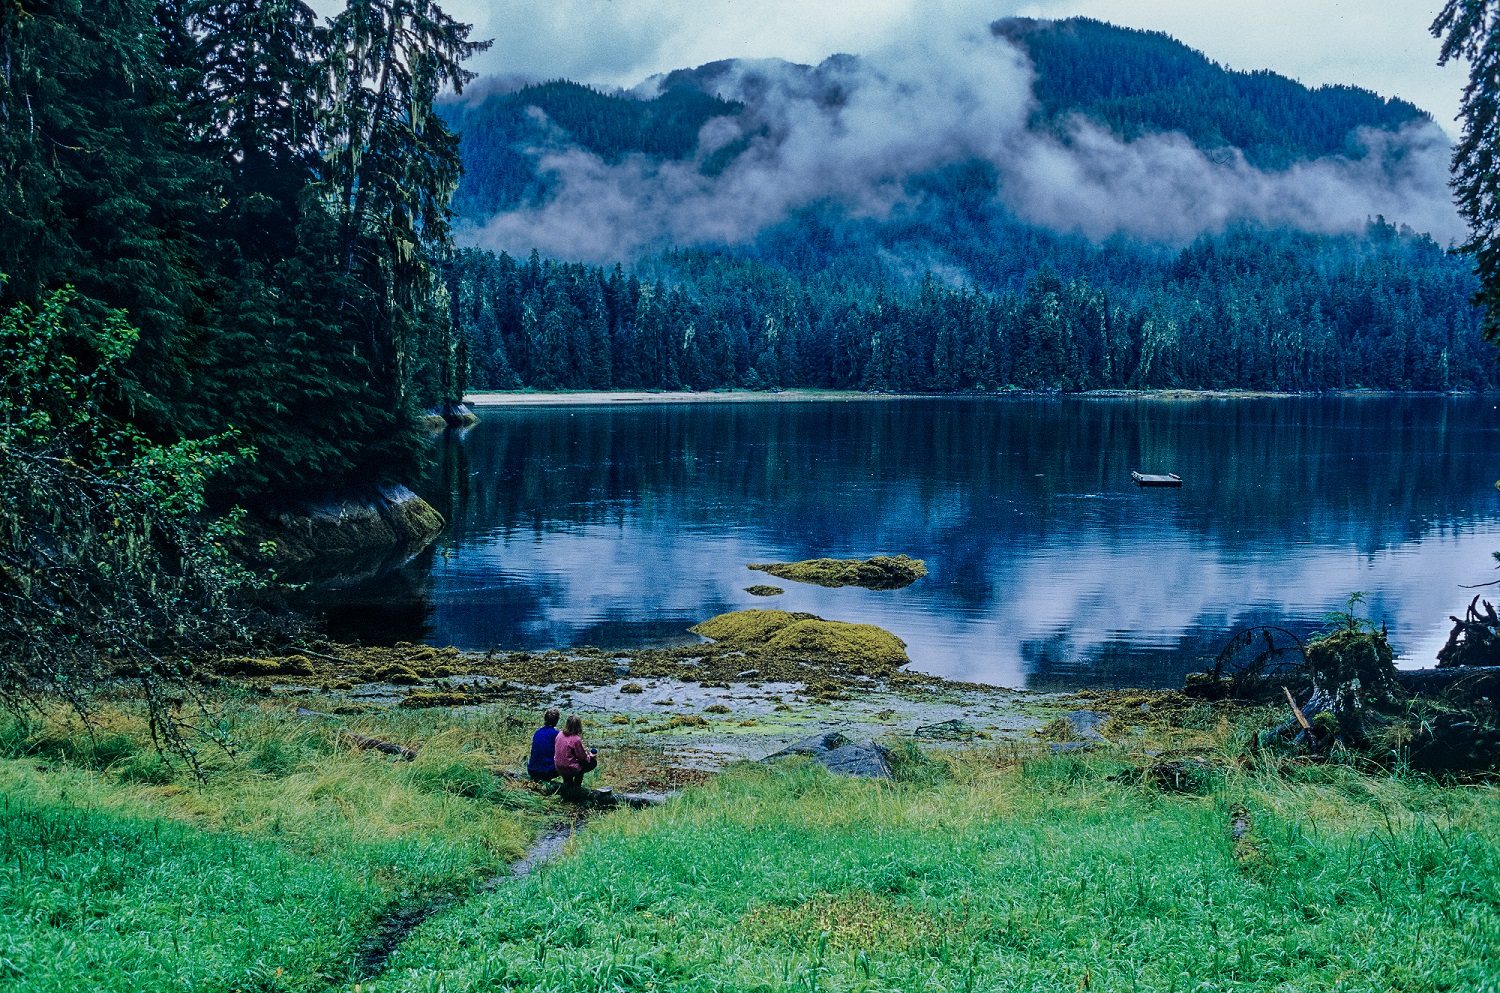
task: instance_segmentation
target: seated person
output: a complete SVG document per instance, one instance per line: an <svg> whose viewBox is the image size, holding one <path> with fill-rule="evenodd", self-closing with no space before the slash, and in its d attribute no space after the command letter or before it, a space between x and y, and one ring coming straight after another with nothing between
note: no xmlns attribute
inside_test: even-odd
<svg viewBox="0 0 1500 993"><path fill-rule="evenodd" d="M549 782L557 778L559 774L555 765L555 740L559 733L556 726L560 717L560 710L551 707L544 713L544 726L534 733L527 769L531 779L536 782Z"/></svg>
<svg viewBox="0 0 1500 993"><path fill-rule="evenodd" d="M586 749L581 740L582 721L578 715L572 714L566 720L563 731L556 735L554 747L554 765L557 773L561 776L564 787L580 788L584 774L597 768L597 749Z"/></svg>

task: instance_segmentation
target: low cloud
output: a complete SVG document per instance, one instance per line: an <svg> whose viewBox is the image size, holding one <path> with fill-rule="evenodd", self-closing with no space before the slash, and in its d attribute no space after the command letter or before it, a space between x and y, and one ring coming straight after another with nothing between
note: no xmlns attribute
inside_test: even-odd
<svg viewBox="0 0 1500 993"><path fill-rule="evenodd" d="M577 147L537 149L539 170L549 176L551 193L547 203L506 212L463 232L464 240L499 250L601 262L628 259L668 246L742 244L809 204L833 203L851 216L881 219L908 199L907 179L952 163L982 159L997 170L999 205L1030 223L1099 240L1118 235L1178 244L1241 220L1327 233L1358 231L1376 214L1430 233L1442 243L1465 235L1447 189L1449 140L1432 122L1418 121L1396 132L1365 130L1356 135L1362 155L1321 157L1278 172L1257 169L1231 148L1206 154L1180 134L1153 135L1127 142L1080 118L1070 121L1063 136L1030 128L1033 71L1023 50L985 30L954 38L921 38L858 59L837 56L814 69L776 61L729 64L712 83L720 96L746 103L743 114L706 123L696 159L664 162L636 154L612 165ZM735 141L746 148L718 175L703 175L703 157Z"/></svg>

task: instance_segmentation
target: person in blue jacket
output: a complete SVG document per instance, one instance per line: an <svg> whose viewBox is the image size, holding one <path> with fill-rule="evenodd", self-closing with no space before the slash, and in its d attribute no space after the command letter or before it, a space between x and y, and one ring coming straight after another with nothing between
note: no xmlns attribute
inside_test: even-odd
<svg viewBox="0 0 1500 993"><path fill-rule="evenodd" d="M531 752L527 767L531 780L538 782L549 782L559 777L554 758L555 739L558 733L557 725L561 712L555 708L549 708L544 715L544 726L535 731L533 736Z"/></svg>

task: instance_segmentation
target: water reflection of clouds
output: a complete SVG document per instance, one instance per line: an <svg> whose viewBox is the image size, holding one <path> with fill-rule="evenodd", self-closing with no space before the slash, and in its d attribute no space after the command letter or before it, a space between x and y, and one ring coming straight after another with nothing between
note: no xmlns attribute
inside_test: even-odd
<svg viewBox="0 0 1500 993"><path fill-rule="evenodd" d="M1500 526L1445 532L1370 554L1352 548L1300 548L1296 554L1250 549L1189 534L1141 536L1090 528L1024 549L1001 544L979 563L984 592L969 600L971 581L951 583L946 544L937 534L907 535L899 546L878 538L872 547L930 547L931 576L904 591L832 590L780 581L787 594L772 599L751 597L742 588L764 579L743 564L805 555L805 537L769 532L753 523L720 530L690 528L679 531L627 512L618 524L572 527L540 537L527 532L498 537L434 567L437 637L467 646L588 644L587 632L642 633L664 642L694 621L724 610L771 607L884 626L906 640L916 669L955 678L1025 686L1035 667L1034 645L1048 643L1048 658L1084 679L1103 650L1128 641L1145 668L1193 639L1208 654L1245 618L1271 618L1306 630L1351 590L1371 590L1370 616L1391 621L1391 639L1408 664L1428 664L1447 634L1447 614L1459 611L1470 596L1452 578L1482 568L1491 548L1500 547ZM525 613L454 611L443 605L476 605L491 595L496 578L530 605ZM1194 659L1180 659L1158 676L1142 670L1133 681L1172 683ZM890 532L873 520L875 534Z"/></svg>
<svg viewBox="0 0 1500 993"><path fill-rule="evenodd" d="M957 400L851 405L788 404L577 412L495 411L465 442L472 473L443 485L465 509L445 541L452 555L433 564L434 640L475 648L669 640L696 620L727 609L775 607L885 626L906 640L919 670L1014 685L1081 685L1096 682L1171 683L1246 621L1283 623L1308 632L1353 589L1371 591L1371 616L1389 620L1393 642L1409 664L1427 664L1471 594L1457 584L1488 579L1489 551L1500 546L1495 497L1482 468L1494 445L1490 405L1439 397L1377 401L1305 400L1183 405L1142 402L1047 403ZM925 556L932 575L904 591L827 590L784 582L785 596L761 600L742 591L762 578L743 563L883 552ZM1143 493L1128 485L1128 468L1145 463L1178 467L1192 482L1182 491Z"/></svg>

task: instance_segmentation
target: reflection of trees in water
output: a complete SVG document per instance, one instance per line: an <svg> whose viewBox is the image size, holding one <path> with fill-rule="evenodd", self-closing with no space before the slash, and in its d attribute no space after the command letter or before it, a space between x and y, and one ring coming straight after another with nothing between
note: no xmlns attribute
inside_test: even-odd
<svg viewBox="0 0 1500 993"><path fill-rule="evenodd" d="M1286 627L1303 639L1321 628L1321 620L1266 608L1256 608L1233 615L1202 616L1184 631L1168 646L1148 646L1117 636L1096 644L1078 645L1066 629L1022 643L1020 653L1027 666L1026 688L1038 692L1068 691L1083 686L1099 688L1182 688L1186 673L1206 670L1236 632L1259 625Z"/></svg>
<svg viewBox="0 0 1500 993"><path fill-rule="evenodd" d="M619 521L628 509L637 519L712 524L715 517L791 535L810 529L836 544L862 544L874 520L902 533L956 532L980 541L1027 542L1069 525L1080 509L1077 501L1057 498L1083 491L1119 492L1131 468L1187 472L1187 492L1169 496L1173 526L1232 545L1312 534L1371 553L1489 509L1485 434L1491 404L1472 398L1403 397L1208 401L1046 400L990 401L940 400L495 410L464 442L447 442L434 495L454 524L452 541L461 546L473 533ZM1140 505L1113 505L1120 522L1129 524ZM1011 501L1026 514L998 514Z"/></svg>
<svg viewBox="0 0 1500 993"><path fill-rule="evenodd" d="M429 448L431 463L427 469L428 480L420 495L439 512L450 525L467 518L469 512L468 503L470 492L469 479L471 462L467 438L473 429L448 429Z"/></svg>
<svg viewBox="0 0 1500 993"><path fill-rule="evenodd" d="M328 636L335 641L374 644L393 644L401 641L422 642L431 634L434 611L431 570L434 553L429 549L403 566L355 584L333 588L313 588L304 595L307 605L325 617Z"/></svg>
<svg viewBox="0 0 1500 993"><path fill-rule="evenodd" d="M430 559L402 570L421 608L394 608L397 591L383 591L364 607L387 626L471 645L649 640L681 624L682 603L668 607L660 595L672 578L645 575L639 597L615 613L567 622L582 576L503 575L496 535L514 538L613 524L626 540L682 548L681 569L701 569L715 546L691 536L732 527L793 557L906 552L928 558L935 571L915 591L941 610L991 615L1019 596L1045 606L1052 570L1114 570L1089 582L1122 583L1173 544L1195 549L1171 563L1180 575L1157 575L1149 596L1170 596L1173 583L1193 582L1201 561L1244 565L1278 553L1296 557L1299 542L1372 554L1434 535L1461 532L1494 516L1492 400L1428 397L1198 401L1055 399L769 403L489 409L475 431L439 442L425 495L453 525L439 540L464 580L442 589L440 610L431 614ZM1175 682L1244 622L1313 626L1272 609L1196 619L1173 646L1147 650L1124 634L1030 641L1025 651L1034 687L1079 685L1084 671L1092 682ZM1127 480L1131 468L1181 472L1189 484L1177 492L1138 493ZM1204 611L1234 600L1235 589L1197 589ZM482 589L465 592L471 577L483 577Z"/></svg>

